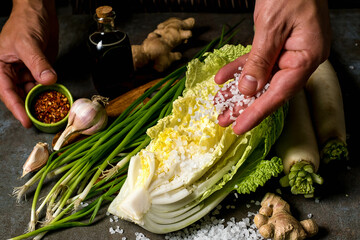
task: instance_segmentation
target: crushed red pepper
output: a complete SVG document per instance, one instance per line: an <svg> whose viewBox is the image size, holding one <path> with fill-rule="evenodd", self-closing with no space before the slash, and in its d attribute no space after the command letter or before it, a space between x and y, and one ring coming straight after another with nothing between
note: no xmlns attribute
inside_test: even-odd
<svg viewBox="0 0 360 240"><path fill-rule="evenodd" d="M39 95L35 101L34 108L34 114L37 120L46 123L55 123L63 119L68 113L70 109L70 105L69 101L65 95L55 90L44 92Z"/></svg>

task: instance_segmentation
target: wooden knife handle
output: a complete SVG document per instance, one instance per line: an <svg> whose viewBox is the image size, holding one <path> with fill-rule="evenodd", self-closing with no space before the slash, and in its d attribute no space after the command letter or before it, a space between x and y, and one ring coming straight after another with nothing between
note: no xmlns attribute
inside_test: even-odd
<svg viewBox="0 0 360 240"><path fill-rule="evenodd" d="M106 111L109 117L117 117L138 98L147 90L152 87L160 81L162 79L157 79L136 88L110 101L108 105L106 107ZM149 99L146 99L144 102L146 103Z"/></svg>

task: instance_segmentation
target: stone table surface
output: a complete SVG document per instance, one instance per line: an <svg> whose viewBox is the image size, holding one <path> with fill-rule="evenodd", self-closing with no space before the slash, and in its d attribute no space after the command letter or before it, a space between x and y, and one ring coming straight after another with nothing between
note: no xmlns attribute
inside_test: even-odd
<svg viewBox="0 0 360 240"><path fill-rule="evenodd" d="M324 184L317 190L317 200L291 195L287 189L282 190L282 197L290 203L294 215L300 219L305 219L310 213L320 226L320 232L314 239L345 240L360 239L360 155L356 152L360 144L359 134L360 116L357 112L359 108L360 82L360 9L351 10L331 10L331 20L333 33L330 60L338 74L343 94L350 156L348 161L335 163L328 166L322 166L320 172L325 180ZM24 233L30 218L30 208L34 190L30 191L25 201L18 203L12 195L13 188L22 185L28 178L20 179L23 164L36 143L42 141L50 143L54 135L42 133L34 128L24 129L5 107L3 103L0 103L0 174L1 178L0 187L0 239L7 239ZM250 44L253 36L252 14L179 13L145 13L129 15L119 21L119 27L128 34L133 44L138 44L161 22L172 16L183 18L192 16L196 19L196 23L191 40L179 49L184 53L183 60L177 64L185 63L203 46L212 39L219 35L224 24L233 25L241 20L239 32L232 43ZM58 82L63 84L69 88L75 99L82 97L90 97L96 93L91 81L90 74L89 59L85 42L89 28L92 23L92 17L85 15L60 15L60 49L58 58L55 64L55 68L58 74ZM95 224L89 227L80 227L57 231L46 235L44 239L120 239L125 236L129 239L135 239L135 232L141 232L151 239L165 239L163 235L153 234L131 223L123 221L111 222L109 217L102 210ZM227 220L234 216L238 220L247 217L248 211L255 212L259 209L254 203L247 206L252 200L260 201L266 191L274 191L279 188L278 179L273 179L255 193L248 195L244 195L237 199L231 193L221 205L236 205L236 209L229 209L223 208L217 218L223 218ZM118 226L125 230L123 234L109 234L109 228ZM157 74L146 74L138 81L149 81L161 76ZM4 24L6 18L0 18L0 27Z"/></svg>

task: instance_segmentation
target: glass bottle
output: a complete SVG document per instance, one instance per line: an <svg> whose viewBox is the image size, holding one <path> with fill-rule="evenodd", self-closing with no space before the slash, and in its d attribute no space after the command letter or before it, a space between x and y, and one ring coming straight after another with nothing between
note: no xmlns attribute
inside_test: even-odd
<svg viewBox="0 0 360 240"><path fill-rule="evenodd" d="M95 87L99 94L103 96L112 99L117 97L133 88L133 82L134 72L133 61L130 42L127 34L118 30L115 26L114 20L116 16L115 13L110 6L97 7L94 17L97 24L97 29L89 35L88 43L92 57L92 80Z"/></svg>

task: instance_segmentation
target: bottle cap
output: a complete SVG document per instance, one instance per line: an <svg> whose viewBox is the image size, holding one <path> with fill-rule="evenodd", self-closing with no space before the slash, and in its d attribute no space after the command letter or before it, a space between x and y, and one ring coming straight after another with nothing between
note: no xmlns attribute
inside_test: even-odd
<svg viewBox="0 0 360 240"><path fill-rule="evenodd" d="M96 9L96 14L98 18L105 18L109 17L113 14L112 10L113 10L111 6L101 6Z"/></svg>

